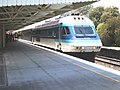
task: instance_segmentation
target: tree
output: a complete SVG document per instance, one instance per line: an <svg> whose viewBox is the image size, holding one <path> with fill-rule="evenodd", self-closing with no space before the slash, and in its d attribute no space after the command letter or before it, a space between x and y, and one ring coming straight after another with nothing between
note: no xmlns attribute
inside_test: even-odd
<svg viewBox="0 0 120 90"><path fill-rule="evenodd" d="M109 15L115 17L119 16L119 9L116 7L109 7L105 9L105 12L109 12L111 14Z"/></svg>
<svg viewBox="0 0 120 90"><path fill-rule="evenodd" d="M101 39L103 38L101 37L103 37L105 32L107 28L107 27L104 23L100 23L97 27L97 32L98 32Z"/></svg>
<svg viewBox="0 0 120 90"><path fill-rule="evenodd" d="M116 20L116 26L114 27L116 27L114 31L115 37L115 44L116 46L120 46L120 16L116 18L117 22Z"/></svg>
<svg viewBox="0 0 120 90"><path fill-rule="evenodd" d="M96 7L98 8L93 8L93 11L92 9L90 13L89 11L89 17L94 23L97 28L97 26L100 22L101 24L100 20L103 13L104 9L103 7Z"/></svg>
<svg viewBox="0 0 120 90"><path fill-rule="evenodd" d="M119 46L120 44L119 45L120 39L120 17L111 17L113 18L109 18L106 22L101 23L97 26L97 30L103 43L103 45L111 46L115 45Z"/></svg>
<svg viewBox="0 0 120 90"><path fill-rule="evenodd" d="M120 25L115 31L115 39L116 37L115 42L116 46L120 46Z"/></svg>
<svg viewBox="0 0 120 90"><path fill-rule="evenodd" d="M102 40L103 45L107 45L107 42L106 44L107 40L106 38L107 30L107 26L108 28L107 24L103 23L100 23L97 27L97 31L99 35L101 40Z"/></svg>
<svg viewBox="0 0 120 90"><path fill-rule="evenodd" d="M104 8L103 14L101 16L100 22L106 22L107 20L108 19L114 17L118 17L119 15L119 13L118 8L114 7L109 7L105 9Z"/></svg>

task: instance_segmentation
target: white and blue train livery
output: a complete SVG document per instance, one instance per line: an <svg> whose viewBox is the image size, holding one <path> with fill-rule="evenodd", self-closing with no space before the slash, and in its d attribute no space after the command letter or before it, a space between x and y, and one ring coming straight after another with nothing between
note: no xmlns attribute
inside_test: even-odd
<svg viewBox="0 0 120 90"><path fill-rule="evenodd" d="M93 23L89 18L82 16L72 15L74 16L64 16L66 17L59 16L42 21L25 27L19 30L22 34L21 38L27 40L31 41L33 44L37 44L51 48L56 49L54 50L59 50L63 52L68 52L78 54L87 57L93 57L91 61L94 61L94 58L97 52L101 52L100 51L102 44L97 32L96 31L95 27Z"/></svg>
<svg viewBox="0 0 120 90"><path fill-rule="evenodd" d="M45 22L39 25L36 25L34 29L32 29L32 41L33 43L43 45L52 48L60 50L64 52L99 52L101 48L102 44L97 32L96 31L95 27L93 23L89 18L82 16L68 16L64 17L61 17L50 20L50 19L43 21Z"/></svg>

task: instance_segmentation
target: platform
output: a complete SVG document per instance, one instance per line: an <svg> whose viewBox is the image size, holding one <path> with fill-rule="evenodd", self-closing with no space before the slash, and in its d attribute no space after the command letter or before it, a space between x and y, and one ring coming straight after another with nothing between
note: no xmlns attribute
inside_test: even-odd
<svg viewBox="0 0 120 90"><path fill-rule="evenodd" d="M4 59L4 63L5 63L4 67L6 71L3 71L4 75L4 79L5 83L0 86L0 90L120 90L120 75L115 73L109 72L100 68L94 67L98 65L91 63L91 66L89 62L85 63L86 61L77 58L76 61L74 57L72 58L71 56L58 53L54 51L52 52L38 47L40 46L36 46L18 41L8 44L7 46L3 51L2 57L3 55Z"/></svg>

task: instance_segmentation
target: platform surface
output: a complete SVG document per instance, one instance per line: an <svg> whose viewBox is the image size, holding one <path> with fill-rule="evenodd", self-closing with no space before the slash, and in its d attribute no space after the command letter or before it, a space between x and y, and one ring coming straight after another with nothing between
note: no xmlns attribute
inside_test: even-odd
<svg viewBox="0 0 120 90"><path fill-rule="evenodd" d="M8 44L7 46L4 50L4 54L3 54L5 61L4 59L6 66L6 71L7 79L5 79L5 84L1 86L0 85L0 90L120 90L120 76L109 72L107 72L98 68L96 68L81 62L75 61L71 58L61 55L57 53L52 52L24 43L18 41Z"/></svg>

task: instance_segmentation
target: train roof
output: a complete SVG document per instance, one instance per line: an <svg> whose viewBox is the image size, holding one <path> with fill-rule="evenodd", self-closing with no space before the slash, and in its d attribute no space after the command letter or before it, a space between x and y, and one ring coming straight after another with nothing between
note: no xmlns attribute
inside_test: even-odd
<svg viewBox="0 0 120 90"><path fill-rule="evenodd" d="M72 26L77 25L78 26L82 25L86 26L84 25L89 26L87 25L92 26L94 26L93 22L88 18L84 16L77 16L76 15L72 16L60 17L49 19L44 21L44 23L36 25L35 28L40 28L50 26L61 24L68 25L68 26Z"/></svg>
<svg viewBox="0 0 120 90"><path fill-rule="evenodd" d="M88 26L94 26L93 22L88 18L84 16L75 15L69 16L64 16L58 15L58 16L48 19L44 20L40 22L35 23L31 25L25 26L25 27L20 29L14 32L21 31L22 31L30 29L40 28L54 25L62 24L71 26L76 25L80 25L78 26L83 25L88 25L86 26L90 25Z"/></svg>
<svg viewBox="0 0 120 90"><path fill-rule="evenodd" d="M84 25L94 26L93 22L88 18L84 16L79 16L73 15L75 16L69 16L61 18L59 22L62 23L72 26L75 25L81 26L82 25L86 26Z"/></svg>

